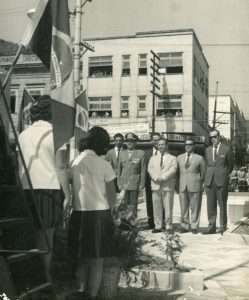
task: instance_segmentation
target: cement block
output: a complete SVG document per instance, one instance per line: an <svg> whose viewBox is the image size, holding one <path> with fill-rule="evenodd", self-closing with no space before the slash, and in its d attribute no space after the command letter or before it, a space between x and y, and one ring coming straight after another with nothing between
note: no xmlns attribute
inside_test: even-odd
<svg viewBox="0 0 249 300"><path fill-rule="evenodd" d="M123 287L127 287L127 286L136 288L151 289L168 291L177 290L191 291L192 290L199 291L203 290L204 286L204 276L203 272L195 270L189 272L169 271L160 271L152 270L138 269L134 268L128 275L129 281L128 285L125 276L121 275L120 286Z"/></svg>
<svg viewBox="0 0 249 300"><path fill-rule="evenodd" d="M239 198L237 199L232 199L232 201L229 201L228 204L228 212L230 223L235 223L237 222L244 217L248 216L249 214L249 202L247 199L243 198Z"/></svg>

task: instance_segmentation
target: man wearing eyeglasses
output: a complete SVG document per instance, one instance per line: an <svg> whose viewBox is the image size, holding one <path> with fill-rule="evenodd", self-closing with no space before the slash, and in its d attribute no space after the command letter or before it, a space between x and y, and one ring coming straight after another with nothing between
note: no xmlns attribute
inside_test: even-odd
<svg viewBox="0 0 249 300"><path fill-rule="evenodd" d="M221 140L220 134L218 130L212 130L209 135L210 140L211 144L206 150L205 154L205 158L207 167L205 179L205 187L207 198L207 209L209 225L206 234L212 234L216 233L217 204L219 205L220 211L220 227L219 232L222 234L227 228L227 201L228 195L229 175L233 169L233 154L229 145L222 143Z"/></svg>

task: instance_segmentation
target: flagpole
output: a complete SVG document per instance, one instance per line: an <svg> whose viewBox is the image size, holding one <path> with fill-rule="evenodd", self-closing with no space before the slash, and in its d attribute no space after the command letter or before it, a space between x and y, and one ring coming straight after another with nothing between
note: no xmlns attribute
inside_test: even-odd
<svg viewBox="0 0 249 300"><path fill-rule="evenodd" d="M23 50L23 46L24 45L20 44L17 51L14 59L11 66L8 71L2 85L3 90L5 90L5 89L7 85L11 75L14 69L21 54L22 48Z"/></svg>

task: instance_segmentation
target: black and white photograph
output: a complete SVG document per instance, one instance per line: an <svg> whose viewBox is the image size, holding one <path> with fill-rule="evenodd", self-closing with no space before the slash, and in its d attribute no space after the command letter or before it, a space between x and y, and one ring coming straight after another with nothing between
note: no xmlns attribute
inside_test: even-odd
<svg viewBox="0 0 249 300"><path fill-rule="evenodd" d="M249 0L0 0L0 300L249 300L249 45Z"/></svg>

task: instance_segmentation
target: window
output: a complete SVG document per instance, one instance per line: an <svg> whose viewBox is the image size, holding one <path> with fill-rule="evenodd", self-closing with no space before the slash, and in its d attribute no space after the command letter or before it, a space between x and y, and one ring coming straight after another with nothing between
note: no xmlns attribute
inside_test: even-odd
<svg viewBox="0 0 249 300"><path fill-rule="evenodd" d="M121 105L120 116L124 118L129 117L129 97L127 96L122 96L121 99Z"/></svg>
<svg viewBox="0 0 249 300"><path fill-rule="evenodd" d="M122 55L122 76L129 76L130 74L130 55Z"/></svg>
<svg viewBox="0 0 249 300"><path fill-rule="evenodd" d="M147 75L147 54L139 54L138 70L138 74L141 75Z"/></svg>
<svg viewBox="0 0 249 300"><path fill-rule="evenodd" d="M112 116L111 97L89 97L89 114L91 118L97 117L108 118Z"/></svg>
<svg viewBox="0 0 249 300"><path fill-rule="evenodd" d="M138 117L141 117L146 116L147 112L146 111L146 96L142 95L143 96L138 96Z"/></svg>
<svg viewBox="0 0 249 300"><path fill-rule="evenodd" d="M158 98L157 103L156 111L158 116L177 117L181 117L182 115L182 95L175 95L171 94L173 95L163 95Z"/></svg>
<svg viewBox="0 0 249 300"><path fill-rule="evenodd" d="M16 95L16 91L11 91L10 98L10 110L12 114L15 113L16 113L16 97L17 99Z"/></svg>
<svg viewBox="0 0 249 300"><path fill-rule="evenodd" d="M89 77L101 78L104 77L111 77L112 75L112 56L101 56L97 57L89 57Z"/></svg>
<svg viewBox="0 0 249 300"><path fill-rule="evenodd" d="M179 74L183 73L183 67L182 56L182 52L173 52L171 53L159 53L160 60L159 65L159 72L163 74Z"/></svg>
<svg viewBox="0 0 249 300"><path fill-rule="evenodd" d="M194 97L193 108L193 118L198 124L204 128L208 127L207 126L207 118L208 114L207 113L203 107L198 101L196 98L197 97Z"/></svg>

